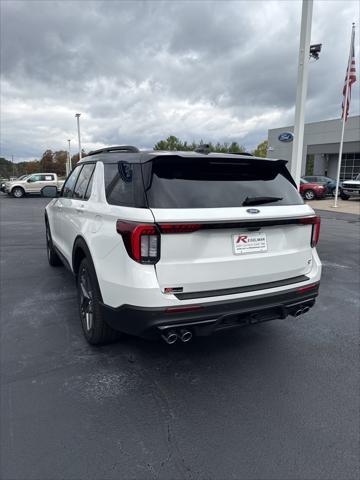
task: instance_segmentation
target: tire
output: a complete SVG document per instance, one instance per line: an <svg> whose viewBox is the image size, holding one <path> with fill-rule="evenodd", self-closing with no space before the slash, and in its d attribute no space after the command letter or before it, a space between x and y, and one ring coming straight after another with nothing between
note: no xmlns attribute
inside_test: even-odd
<svg viewBox="0 0 360 480"><path fill-rule="evenodd" d="M47 256L49 264L53 267L57 267L62 265L62 262L60 258L56 252L53 245L52 240L50 229L48 222L46 221L45 226L46 224L46 236Z"/></svg>
<svg viewBox="0 0 360 480"><path fill-rule="evenodd" d="M304 192L304 197L305 199L311 201L309 200L314 200L316 196L314 191L310 189L309 189Z"/></svg>
<svg viewBox="0 0 360 480"><path fill-rule="evenodd" d="M347 200L351 197L350 196L342 192L340 194L340 198L343 200Z"/></svg>
<svg viewBox="0 0 360 480"><path fill-rule="evenodd" d="M88 343L92 345L102 345L114 342L121 337L121 333L114 330L108 325L103 317L100 307L101 295L94 267L91 260L86 257L81 261L76 281L78 293L79 314L84 335Z"/></svg>
<svg viewBox="0 0 360 480"><path fill-rule="evenodd" d="M15 198L20 198L24 197L25 193L24 189L21 187L14 187L11 192L12 196Z"/></svg>

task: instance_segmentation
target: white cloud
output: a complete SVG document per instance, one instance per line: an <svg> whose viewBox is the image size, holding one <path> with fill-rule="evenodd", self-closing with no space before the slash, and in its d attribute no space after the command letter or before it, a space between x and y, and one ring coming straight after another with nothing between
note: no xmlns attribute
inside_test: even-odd
<svg viewBox="0 0 360 480"><path fill-rule="evenodd" d="M301 7L300 1L180 2L176 1L118 2L1 1L1 98L2 104L1 155L19 158L39 158L44 150L66 148L68 138L76 139L75 112L81 111L82 142L86 150L109 144L134 144L141 147L151 147L157 141L173 133L185 140L224 141L237 141L250 149L266 137L268 128L291 124L293 120ZM323 43L320 60L310 65L309 89L306 117L309 122L339 116L342 86L345 73L351 22L359 18L359 5L355 2L317 0L314 4L312 43ZM351 114L359 114L359 82L354 85Z"/></svg>

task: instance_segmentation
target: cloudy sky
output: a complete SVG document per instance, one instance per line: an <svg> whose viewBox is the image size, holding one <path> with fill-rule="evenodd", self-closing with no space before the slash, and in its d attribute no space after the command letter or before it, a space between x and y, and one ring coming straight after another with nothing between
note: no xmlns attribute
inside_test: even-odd
<svg viewBox="0 0 360 480"><path fill-rule="evenodd" d="M266 137L268 129L293 124L301 11L301 1L126 1L34 1L1 0L1 156L18 160L39 158L46 148L65 149L68 138L73 140L73 149L77 148L75 112L81 112L82 139L85 150L112 144L133 144L140 147L152 147L155 142L172 134L189 141L237 141L250 150ZM359 4L350 0L314 0L312 43L323 43L320 60L310 64L306 122L339 117L341 97L349 47L351 23L360 17ZM353 89L351 115L359 114L359 79ZM357 69L359 73L358 48L359 32L357 32Z"/></svg>

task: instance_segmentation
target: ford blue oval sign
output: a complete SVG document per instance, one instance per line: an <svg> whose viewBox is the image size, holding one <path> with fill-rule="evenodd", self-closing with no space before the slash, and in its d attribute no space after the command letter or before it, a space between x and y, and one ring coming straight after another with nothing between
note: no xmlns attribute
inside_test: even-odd
<svg viewBox="0 0 360 480"><path fill-rule="evenodd" d="M278 138L280 142L292 142L294 138L294 136L292 132L284 132L280 134Z"/></svg>

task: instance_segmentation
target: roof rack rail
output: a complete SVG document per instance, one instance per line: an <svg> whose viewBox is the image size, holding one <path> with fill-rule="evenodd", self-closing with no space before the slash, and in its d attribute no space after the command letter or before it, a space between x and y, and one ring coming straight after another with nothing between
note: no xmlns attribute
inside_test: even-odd
<svg viewBox="0 0 360 480"><path fill-rule="evenodd" d="M141 151L136 147L127 145L123 145L121 146L117 146L107 147L95 150L92 151L88 153L88 157L89 156L101 153L121 152L130 153L138 153Z"/></svg>

